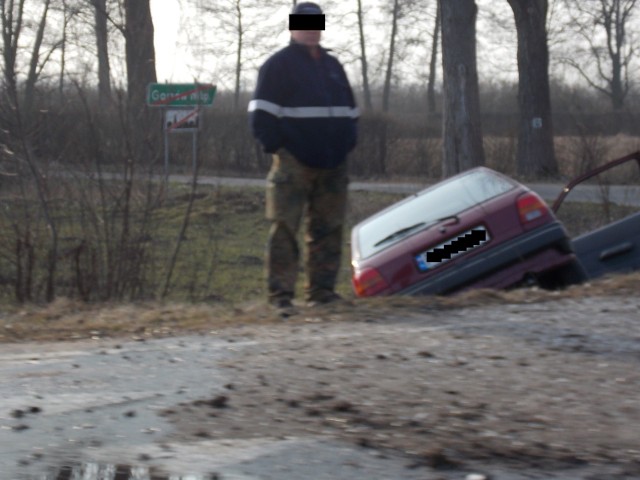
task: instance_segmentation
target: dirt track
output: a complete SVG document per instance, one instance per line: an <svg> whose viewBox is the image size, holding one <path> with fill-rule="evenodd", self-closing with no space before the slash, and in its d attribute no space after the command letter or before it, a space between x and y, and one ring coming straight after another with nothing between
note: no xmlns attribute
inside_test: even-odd
<svg viewBox="0 0 640 480"><path fill-rule="evenodd" d="M580 469L580 476L550 477L595 479L640 478L640 313L640 274L578 287L562 293L531 290L508 292L476 292L457 298L385 299L328 309L301 309L300 314L285 321L258 305L221 314L213 307L85 307L59 303L47 309L26 309L3 316L4 341L99 337L142 337L169 336L195 331L226 338L237 348L229 360L214 365L232 378L222 394L169 407L161 414L175 425L172 441L189 442L202 440L317 436L342 439L374 452L394 451L406 454L408 468L433 467L448 477L446 468L483 464L488 474L496 467L521 468L533 473Z"/></svg>
<svg viewBox="0 0 640 480"><path fill-rule="evenodd" d="M399 315L394 319L359 318L352 322L327 323L327 316L305 316L294 323L265 327L246 327L236 330L239 337L255 339L257 347L239 350L236 359L224 365L235 378L224 395L187 404L165 412L178 428L177 438L237 438L318 434L345 438L365 448L390 449L406 453L413 464L444 468L477 460L539 470L585 467L597 478L640 478L640 368L639 298L595 297L576 300L570 299L526 305L500 305ZM615 467L602 477L596 476L603 467Z"/></svg>

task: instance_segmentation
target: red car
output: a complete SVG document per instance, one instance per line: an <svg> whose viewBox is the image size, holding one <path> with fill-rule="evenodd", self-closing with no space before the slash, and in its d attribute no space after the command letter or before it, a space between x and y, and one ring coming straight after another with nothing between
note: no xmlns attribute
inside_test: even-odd
<svg viewBox="0 0 640 480"><path fill-rule="evenodd" d="M478 167L445 180L391 206L356 225L352 231L352 282L356 295L361 297L396 294L446 294L466 289L483 287L506 288L526 282L530 278L555 283L575 283L586 279L586 273L576 258L565 229L542 199L527 187L491 169Z"/></svg>

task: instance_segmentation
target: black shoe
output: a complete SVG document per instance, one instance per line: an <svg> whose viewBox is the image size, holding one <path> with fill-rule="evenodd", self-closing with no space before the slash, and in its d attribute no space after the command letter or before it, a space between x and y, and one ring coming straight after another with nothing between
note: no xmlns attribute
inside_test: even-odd
<svg viewBox="0 0 640 480"><path fill-rule="evenodd" d="M294 315L298 313L290 297L276 297L269 300L271 306L278 311L279 315L285 318Z"/></svg>
<svg viewBox="0 0 640 480"><path fill-rule="evenodd" d="M334 304L349 304L346 300L338 294L332 291L328 290L320 290L322 291L315 292L308 297L307 304L310 307L314 307L323 305Z"/></svg>
<svg viewBox="0 0 640 480"><path fill-rule="evenodd" d="M280 309L285 308L289 308L293 307L293 305L291 299L287 297L279 297L270 300L270 304L274 307Z"/></svg>

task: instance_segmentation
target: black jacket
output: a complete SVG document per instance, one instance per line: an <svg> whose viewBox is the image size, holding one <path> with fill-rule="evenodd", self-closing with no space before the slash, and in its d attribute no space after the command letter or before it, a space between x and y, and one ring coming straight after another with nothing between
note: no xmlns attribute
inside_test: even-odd
<svg viewBox="0 0 640 480"><path fill-rule="evenodd" d="M337 59L321 48L320 59L313 59L308 48L292 41L290 45L271 56L260 69L254 99L249 103L250 123L254 135L262 144L266 153L273 153L283 147L304 164L317 168L333 168L344 162L348 153L355 147L357 134L356 128L358 113L351 88L343 68Z"/></svg>

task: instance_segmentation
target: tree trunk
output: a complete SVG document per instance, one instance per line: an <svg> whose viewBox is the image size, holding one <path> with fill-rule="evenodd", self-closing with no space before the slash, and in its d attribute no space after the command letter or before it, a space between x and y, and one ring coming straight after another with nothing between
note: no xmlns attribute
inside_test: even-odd
<svg viewBox="0 0 640 480"><path fill-rule="evenodd" d="M390 105L391 85L395 52L395 45L398 27L397 29L398 18L400 14L400 0L394 0L392 14L392 25L386 71L382 95L382 114L380 118L380 129L377 134L378 148L378 174L382 175L386 175L386 160L388 148L388 137L389 117L386 115L389 110Z"/></svg>
<svg viewBox="0 0 640 480"><path fill-rule="evenodd" d="M64 18L62 30L62 36L60 46L60 66L58 80L58 95L61 106L64 103L65 96L64 93L65 86L66 64L67 45L68 33L68 28L70 19L69 12L69 8L66 0L63 0L62 4L63 6L63 16Z"/></svg>
<svg viewBox="0 0 640 480"><path fill-rule="evenodd" d="M143 112L146 101L146 92L148 84L157 81L155 65L154 30L150 8L150 0L125 0L125 19L126 25L125 29L127 78L128 86L128 96L131 112Z"/></svg>
<svg viewBox="0 0 640 480"><path fill-rule="evenodd" d="M366 54L364 30L364 25L362 7L362 1L358 0L358 10L357 10L359 34L361 55L361 64L363 87L365 110L372 110L372 101L370 88L368 74L368 62Z"/></svg>
<svg viewBox="0 0 640 480"><path fill-rule="evenodd" d="M19 101L18 96L16 67L19 44L19 40L23 24L24 0L19 0L15 6L13 2L8 4L4 1L1 2L2 11L3 61L3 71L9 104L14 110L17 110Z"/></svg>
<svg viewBox="0 0 640 480"><path fill-rule="evenodd" d="M428 115L434 115L437 109L436 105L435 90L436 69L437 67L438 43L440 31L440 21L441 17L440 8L440 3L437 2L436 18L435 18L430 57L430 66L427 87L427 99Z"/></svg>
<svg viewBox="0 0 640 480"><path fill-rule="evenodd" d="M44 38L44 34L47 23L47 18L50 5L50 0L45 0L41 16L36 33L33 45L27 78L25 84L23 108L24 121L28 124L33 120L33 115L35 88L39 74L39 68L40 52Z"/></svg>
<svg viewBox="0 0 640 480"><path fill-rule="evenodd" d="M628 83L624 78L631 56L635 49L631 48L625 56L625 47L628 42L626 35L626 29L630 22L631 16L636 4L636 0L629 0L625 1L621 0L600 0L601 19L600 23L606 31L607 39L607 51L611 61L611 75L610 86L612 106L614 111L620 111L624 106L625 98L628 92Z"/></svg>
<svg viewBox="0 0 640 480"><path fill-rule="evenodd" d="M155 66L154 31L150 8L150 0L125 0L125 44L128 90L128 115L129 125L127 131L130 139L129 146L129 155L124 166L125 181L131 183L135 167L138 162L153 163L159 150L158 146L163 144L160 138L160 119L163 109L149 108L146 104L146 96L148 84L157 82Z"/></svg>
<svg viewBox="0 0 640 480"><path fill-rule="evenodd" d="M441 12L442 34L442 50L444 77L444 120L443 173L445 177L485 163L481 128L476 53L475 27L477 8L474 0L439 0Z"/></svg>
<svg viewBox="0 0 640 480"><path fill-rule="evenodd" d="M517 153L517 173L526 177L539 176L552 176L557 174L558 170L554 151L548 66L548 54L546 24L546 19L548 4L547 0L508 0L514 13L518 39L518 54L519 86L518 100L520 112L519 131Z"/></svg>
<svg viewBox="0 0 640 480"><path fill-rule="evenodd" d="M108 46L108 37L107 22L108 18L106 8L106 0L93 0L94 10L96 45L97 43L98 76L99 104L103 108L109 105L111 99L110 66Z"/></svg>
<svg viewBox="0 0 640 480"><path fill-rule="evenodd" d="M242 19L242 11L240 3L240 0L236 0L236 4L237 28L238 39L237 41L236 62L235 79L234 102L234 111L238 111L240 99L240 85L242 66L243 37L244 33Z"/></svg>
<svg viewBox="0 0 640 480"><path fill-rule="evenodd" d="M390 37L389 54L387 61L387 67L383 89L382 110L386 113L389 109L391 86L391 82L395 52L395 44L397 33L397 23L400 10L399 0L394 0L394 4L392 14L392 27Z"/></svg>

